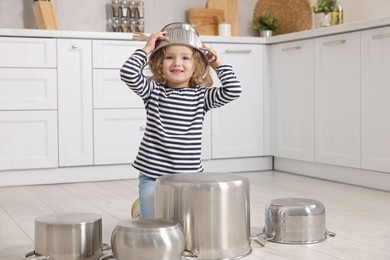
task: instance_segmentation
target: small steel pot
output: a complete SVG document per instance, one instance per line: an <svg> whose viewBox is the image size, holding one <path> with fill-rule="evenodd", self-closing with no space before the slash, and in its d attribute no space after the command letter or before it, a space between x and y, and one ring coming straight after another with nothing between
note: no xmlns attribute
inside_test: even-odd
<svg viewBox="0 0 390 260"><path fill-rule="evenodd" d="M335 234L326 230L325 208L323 204L317 200L301 198L283 198L273 200L267 203L265 210L265 226L264 230L265 240L278 243L291 244L308 244L317 243L325 240L327 236L334 236Z"/></svg>
<svg viewBox="0 0 390 260"><path fill-rule="evenodd" d="M126 260L180 260L184 251L184 238L182 230L178 222L161 219L128 219L118 223L112 233L111 239L111 243L113 254L104 256L99 259L103 260L109 259Z"/></svg>
<svg viewBox="0 0 390 260"><path fill-rule="evenodd" d="M53 214L39 217L35 219L35 250L26 254L25 259L32 260L43 260L47 259L54 260L96 260L101 257L104 245L102 243L102 221L101 217L95 214L85 213L63 213L61 214Z"/></svg>

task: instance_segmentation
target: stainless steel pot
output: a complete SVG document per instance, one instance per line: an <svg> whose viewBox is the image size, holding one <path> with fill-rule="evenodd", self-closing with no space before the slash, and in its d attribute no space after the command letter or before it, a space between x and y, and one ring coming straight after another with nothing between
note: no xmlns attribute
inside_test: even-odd
<svg viewBox="0 0 390 260"><path fill-rule="evenodd" d="M273 242L288 244L308 244L317 243L325 240L327 236L334 236L335 234L326 230L326 221L325 208L323 204L317 200L301 198L282 198L273 200L267 203L265 210L265 226L264 231L266 240Z"/></svg>
<svg viewBox="0 0 390 260"><path fill-rule="evenodd" d="M191 25L187 23L179 22L174 22L176 23L171 23L163 27L161 30L166 32L166 38L161 39L157 41L155 50L150 54L151 59L156 52L156 51L164 47L171 45L185 45L193 48L201 53L204 59L205 65L209 65L207 64L216 61L216 55L211 49L205 48L200 38L197 30Z"/></svg>
<svg viewBox="0 0 390 260"><path fill-rule="evenodd" d="M25 259L33 260L41 260L45 259L56 260L96 260L100 258L103 250L102 237L102 221L101 217L95 214L85 213L61 213L42 216L35 219L35 250L26 254Z"/></svg>
<svg viewBox="0 0 390 260"><path fill-rule="evenodd" d="M111 238L111 245L113 254L104 256L100 259L103 260L111 259L124 260L180 260L184 250L184 238L182 230L178 222L174 221L159 219L129 219L119 222L113 231Z"/></svg>
<svg viewBox="0 0 390 260"><path fill-rule="evenodd" d="M221 173L191 173L189 174L179 174L163 176L156 180L156 208L155 213L157 218L171 219L179 222L183 229L185 240L185 249L195 255L200 259L235 259L250 254L251 250L250 243L250 220L249 181L248 179L237 174Z"/></svg>

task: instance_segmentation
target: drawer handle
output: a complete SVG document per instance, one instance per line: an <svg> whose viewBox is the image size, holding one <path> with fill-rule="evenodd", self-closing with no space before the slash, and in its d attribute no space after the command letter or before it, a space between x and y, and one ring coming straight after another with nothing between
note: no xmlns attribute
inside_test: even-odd
<svg viewBox="0 0 390 260"><path fill-rule="evenodd" d="M323 45L325 46L329 46L336 45L345 44L346 42L346 40L337 40L339 41L324 42Z"/></svg>
<svg viewBox="0 0 390 260"><path fill-rule="evenodd" d="M283 48L282 51L288 51L295 50L299 50L303 47L299 46L297 46L293 47Z"/></svg>
<svg viewBox="0 0 390 260"><path fill-rule="evenodd" d="M374 39L379 39L386 38L390 37L390 33L385 34L374 35L373 34L372 39L376 40Z"/></svg>
<svg viewBox="0 0 390 260"><path fill-rule="evenodd" d="M78 49L79 48L78 44L73 44L72 47L72 49Z"/></svg>
<svg viewBox="0 0 390 260"><path fill-rule="evenodd" d="M253 51L249 49L227 49L226 48L225 53L250 53Z"/></svg>

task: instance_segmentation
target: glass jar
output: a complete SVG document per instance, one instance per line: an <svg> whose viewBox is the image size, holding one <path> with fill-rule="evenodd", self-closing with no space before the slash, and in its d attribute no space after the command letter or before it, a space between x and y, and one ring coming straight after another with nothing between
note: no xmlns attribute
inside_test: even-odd
<svg viewBox="0 0 390 260"><path fill-rule="evenodd" d="M140 19L144 18L144 2L142 1L138 1L137 4L137 11L138 19Z"/></svg>
<svg viewBox="0 0 390 260"><path fill-rule="evenodd" d="M143 33L145 32L145 28L144 21L142 20L138 20L137 23L137 32Z"/></svg>
<svg viewBox="0 0 390 260"><path fill-rule="evenodd" d="M137 7L135 1L130 1L129 5L130 13L129 11L130 17L131 18L136 18L137 14Z"/></svg>
<svg viewBox="0 0 390 260"><path fill-rule="evenodd" d="M121 17L123 18L127 18L128 16L128 5L127 0L122 0L121 3Z"/></svg>

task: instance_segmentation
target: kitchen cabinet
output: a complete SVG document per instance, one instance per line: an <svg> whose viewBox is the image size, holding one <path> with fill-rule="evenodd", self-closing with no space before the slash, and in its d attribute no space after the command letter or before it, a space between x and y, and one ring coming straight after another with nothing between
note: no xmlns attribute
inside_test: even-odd
<svg viewBox="0 0 390 260"><path fill-rule="evenodd" d="M32 110L23 112L15 111L0 111L0 170L7 170L43 168L57 167L58 162L57 141L57 111L53 110L39 111Z"/></svg>
<svg viewBox="0 0 390 260"><path fill-rule="evenodd" d="M40 179L47 180L47 174L52 174L52 182L57 182L107 178L103 169L115 169L120 171L116 176L123 178L124 171L132 171L120 165L132 163L137 153L145 129L146 119L143 101L120 80L119 70L128 57L137 49L143 47L145 42L118 40L88 39L65 37L56 38L12 37L0 37L0 47L8 50L0 53L0 144L0 169L2 176L9 181L15 179L15 174L29 174L29 169L42 169L33 173ZM207 169L217 170L234 164L236 169L241 169L239 165L245 164L245 169L257 169L257 167L269 167L270 159L256 160L264 154L264 74L263 67L265 46L259 44L239 43L224 44L220 43L212 43L219 52L225 63L233 64L236 72L243 86L243 94L239 99L223 107L206 114L202 138L202 158ZM94 168L84 166L96 166L96 177L87 176ZM81 171L79 176L73 171ZM150 74L146 67L145 73Z"/></svg>
<svg viewBox="0 0 390 260"><path fill-rule="evenodd" d="M57 70L54 68L0 68L0 110L57 110Z"/></svg>
<svg viewBox="0 0 390 260"><path fill-rule="evenodd" d="M94 82L93 86L94 98L94 165L132 163L137 155L138 150L146 125L146 116L142 99L132 91L120 80L119 71L124 63L135 50L144 46L145 42L116 41L106 40L93 40L93 76Z"/></svg>
<svg viewBox="0 0 390 260"><path fill-rule="evenodd" d="M38 38L8 37L0 37L0 50L2 50L0 53L0 67L28 68L55 68L57 64L56 53L56 39Z"/></svg>
<svg viewBox="0 0 390 260"><path fill-rule="evenodd" d="M315 77L314 87L315 99L315 161L321 163L331 164L350 167L360 168L361 164L361 140L360 93L360 32L356 32L331 36L316 38L314 42L315 46Z"/></svg>
<svg viewBox="0 0 390 260"><path fill-rule="evenodd" d="M314 57L314 40L309 40L297 41L273 45L271 51L271 65L272 103L272 153L274 156L306 161L314 161L314 69L313 65Z"/></svg>
<svg viewBox="0 0 390 260"><path fill-rule="evenodd" d="M57 79L56 60L56 42L52 39L35 39L19 37L0 37L0 49L5 50L0 52L0 170L13 170L57 167L58 163L57 118L57 90L56 85Z"/></svg>
<svg viewBox="0 0 390 260"><path fill-rule="evenodd" d="M211 125L212 159L246 157L264 156L264 110L263 89L264 69L263 65L264 59L264 46L253 44L220 44L214 43L209 45L213 49L218 50L222 62L228 64L232 64L235 72L242 85L242 94L238 99L220 108L211 110ZM219 81L214 84L220 84Z"/></svg>
<svg viewBox="0 0 390 260"><path fill-rule="evenodd" d="M370 170L379 171L390 172L390 122L388 119L390 108L390 76L388 69L390 66L390 27L368 30L361 33L362 46L361 50L362 72L361 76L362 94L362 168Z"/></svg>
<svg viewBox="0 0 390 260"><path fill-rule="evenodd" d="M95 165L108 164L116 164L131 163L135 158L137 154L140 142L144 134L146 117L144 109L94 109L94 125L95 133L94 137L95 149Z"/></svg>
<svg viewBox="0 0 390 260"><path fill-rule="evenodd" d="M146 42L115 41L107 40L93 40L93 65L94 125L94 161L95 165L132 163L136 157L146 124L146 116L142 99L127 87L119 78L119 70L127 59L135 50L144 46ZM211 116L206 114L202 145L202 159L211 159ZM144 72L148 74L147 67Z"/></svg>
<svg viewBox="0 0 390 260"><path fill-rule="evenodd" d="M58 65L58 114L59 136L59 166L93 165L93 127L92 94L92 41L79 39L57 39Z"/></svg>

